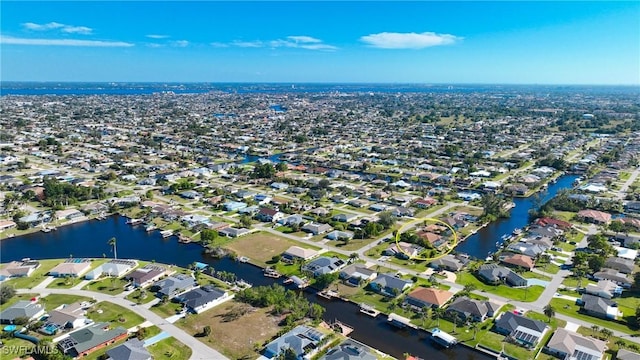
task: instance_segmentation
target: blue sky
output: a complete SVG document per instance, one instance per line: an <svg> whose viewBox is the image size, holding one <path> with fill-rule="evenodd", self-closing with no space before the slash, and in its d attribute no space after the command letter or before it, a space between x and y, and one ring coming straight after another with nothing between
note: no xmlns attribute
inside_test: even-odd
<svg viewBox="0 0 640 360"><path fill-rule="evenodd" d="M147 1L141 2L31 2L2 1L0 30L1 78L7 81L149 81L204 82L355 82L576 84L640 84L640 2L483 2L343 2L339 1L321 2L208 2L204 1L186 2Z"/></svg>

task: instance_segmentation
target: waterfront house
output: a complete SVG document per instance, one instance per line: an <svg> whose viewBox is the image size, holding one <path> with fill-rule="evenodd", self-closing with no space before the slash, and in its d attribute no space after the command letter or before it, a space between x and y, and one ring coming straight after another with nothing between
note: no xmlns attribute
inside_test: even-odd
<svg viewBox="0 0 640 360"><path fill-rule="evenodd" d="M480 279L489 284L496 285L500 284L505 283L511 286L527 286L527 280L510 269L500 266L496 264L486 264L481 266L478 270L477 274Z"/></svg>
<svg viewBox="0 0 640 360"><path fill-rule="evenodd" d="M578 302L581 307L581 311L591 316L607 319L615 320L619 316L619 311L617 305L614 301L600 297L588 294L583 294L581 299L578 300Z"/></svg>
<svg viewBox="0 0 640 360"><path fill-rule="evenodd" d="M596 284L588 284L585 289L585 293L596 296L606 299L611 299L622 294L623 288L612 281L608 280L601 280Z"/></svg>
<svg viewBox="0 0 640 360"><path fill-rule="evenodd" d="M282 254L282 260L287 261L294 262L295 260L300 259L305 261L309 260L318 255L318 251L310 249L303 248L296 246L292 246Z"/></svg>
<svg viewBox="0 0 640 360"><path fill-rule="evenodd" d="M534 258L539 254L543 253L545 250L545 248L539 245L520 241L515 243L509 244L505 250L509 251L522 254Z"/></svg>
<svg viewBox="0 0 640 360"><path fill-rule="evenodd" d="M591 209L583 210L578 212L577 217L583 221L602 225L605 224L609 224L611 221L611 214Z"/></svg>
<svg viewBox="0 0 640 360"><path fill-rule="evenodd" d="M558 328L542 351L562 359L573 360L598 360L602 359L607 348L606 342L581 335L563 328Z"/></svg>
<svg viewBox="0 0 640 360"><path fill-rule="evenodd" d="M441 307L451 300L454 294L446 290L434 288L429 288L419 287L406 295L403 303L421 309L425 307Z"/></svg>
<svg viewBox="0 0 640 360"><path fill-rule="evenodd" d="M159 297L165 296L172 297L181 292L192 288L197 285L194 278L190 276L182 274L176 274L168 277L159 281L152 285L151 291L157 292Z"/></svg>
<svg viewBox="0 0 640 360"><path fill-rule="evenodd" d="M531 348L535 347L540 339L543 338L549 327L542 321L532 319L509 312L504 312L495 322L494 327L494 331L498 333L509 337L509 338L526 347Z"/></svg>
<svg viewBox="0 0 640 360"><path fill-rule="evenodd" d="M263 354L266 358L271 359L276 358L286 350L291 349L295 354L297 360L309 359L318 352L320 343L326 336L326 335L310 327L302 325L298 325L293 329L269 343L265 348Z"/></svg>
<svg viewBox="0 0 640 360"><path fill-rule="evenodd" d="M26 277L31 275L36 269L40 267L40 263L38 261L26 259L22 261L13 261L3 266L0 270L0 281L3 281L9 278L18 277Z"/></svg>
<svg viewBox="0 0 640 360"><path fill-rule="evenodd" d="M107 360L152 360L153 358L146 348L144 346L144 341L139 340L136 338L131 338L124 343L107 351L106 354L108 356Z"/></svg>
<svg viewBox="0 0 640 360"><path fill-rule="evenodd" d="M127 330L122 327L118 327L114 329L109 329L109 323L97 323L71 333L57 343L58 348L66 355L77 358L81 358L93 352L126 338L128 334Z"/></svg>
<svg viewBox="0 0 640 360"><path fill-rule="evenodd" d="M531 271L534 267L534 262L532 258L528 256L520 254L514 254L508 255L500 258L501 262L509 266L519 267L526 270Z"/></svg>
<svg viewBox="0 0 640 360"><path fill-rule="evenodd" d="M347 285L355 286L359 285L361 281L371 281L377 277L377 272L366 267L362 264L351 264L342 270L339 275L340 279L345 280Z"/></svg>
<svg viewBox="0 0 640 360"><path fill-rule="evenodd" d="M133 286L143 288L149 285L158 280L167 273L167 269L161 265L153 264L148 264L141 268L137 269L131 272L125 276L125 279L130 280Z"/></svg>
<svg viewBox="0 0 640 360"><path fill-rule="evenodd" d="M36 298L29 300L22 300L17 302L4 310L0 311L0 323L7 324L14 324L14 321L18 319L25 319L29 321L36 319L43 315L45 312L44 306L37 302Z"/></svg>
<svg viewBox="0 0 640 360"><path fill-rule="evenodd" d="M572 228L573 226L571 223L564 221L552 218L547 217L544 217L536 219L535 224L542 226L553 226L559 228L563 230L568 230Z"/></svg>
<svg viewBox="0 0 640 360"><path fill-rule="evenodd" d="M496 314L500 307L498 304L488 301L475 300L465 296L457 297L446 309L446 312L450 318L457 316L467 321L483 322L488 317L492 317Z"/></svg>
<svg viewBox="0 0 640 360"><path fill-rule="evenodd" d="M220 236L233 237L237 237L248 234L250 232L249 230L245 228L240 228L226 227L217 231Z"/></svg>
<svg viewBox="0 0 640 360"><path fill-rule="evenodd" d="M0 231L2 231L14 228L18 225L13 221L9 220L0 220Z"/></svg>
<svg viewBox="0 0 640 360"><path fill-rule="evenodd" d="M395 276L394 274L387 273L385 274L378 274L378 276L368 284L370 288L386 296L396 296L412 286L414 282L407 280L405 280Z"/></svg>
<svg viewBox="0 0 640 360"><path fill-rule="evenodd" d="M90 260L86 259L76 259L70 258L61 263L57 265L48 272L48 275L56 277L79 277L86 273L90 269L91 265Z"/></svg>
<svg viewBox="0 0 640 360"><path fill-rule="evenodd" d="M122 276L137 266L137 261L133 260L125 260L115 259L107 262L101 265L90 271L84 275L85 279L90 280L95 280L103 276L114 277L120 277Z"/></svg>
<svg viewBox="0 0 640 360"><path fill-rule="evenodd" d="M301 271L308 273L315 277L325 274L336 272L342 268L346 265L345 261L336 257L331 257L331 258L323 256L313 260L306 264L302 266Z"/></svg>
<svg viewBox="0 0 640 360"><path fill-rule="evenodd" d="M375 352L367 346L352 339L347 339L347 340L328 350L326 354L318 360L374 360L378 359Z"/></svg>
<svg viewBox="0 0 640 360"><path fill-rule="evenodd" d="M189 291L176 296L176 299L181 303L190 311L197 314L201 313L218 305L234 297L229 293L212 285L208 285L193 289Z"/></svg>

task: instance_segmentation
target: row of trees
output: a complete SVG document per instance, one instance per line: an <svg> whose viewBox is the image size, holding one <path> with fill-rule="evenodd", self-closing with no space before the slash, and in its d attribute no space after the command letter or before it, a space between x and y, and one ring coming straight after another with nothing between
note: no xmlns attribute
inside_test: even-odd
<svg viewBox="0 0 640 360"><path fill-rule="evenodd" d="M272 313L275 315L282 315L287 314L284 320L285 325L291 325L300 320L306 317L316 320L320 320L325 310L322 306L314 303L310 303L302 294L287 289L277 284L269 286L252 287L241 291L237 294L236 298L241 301L257 307L272 307Z"/></svg>

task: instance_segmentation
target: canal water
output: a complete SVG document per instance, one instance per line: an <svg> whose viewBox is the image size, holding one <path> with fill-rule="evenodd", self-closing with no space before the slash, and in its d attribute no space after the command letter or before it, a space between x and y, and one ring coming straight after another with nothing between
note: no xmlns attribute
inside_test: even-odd
<svg viewBox="0 0 640 360"><path fill-rule="evenodd" d="M117 249L119 258L133 258L152 261L185 267L196 261L207 263L217 270L234 272L240 278L256 286L272 284L277 281L263 276L261 269L252 265L240 263L227 259L213 259L203 255L201 246L197 244L179 244L174 236L165 240L157 232L147 233L143 226L132 226L125 223L126 219L119 216L113 216L101 221L94 220L62 227L50 233L36 233L0 241L0 258L3 263L28 257L36 259L75 257L112 257L111 247L107 243L111 237L117 238ZM403 358L403 354L408 353L428 360L453 359L472 359L483 360L491 358L486 355L461 346L446 350L437 347L427 338L428 334L424 331L397 329L387 324L386 318L382 315L375 318L359 313L359 306L338 300L327 301L310 291L305 293L308 299L321 304L327 309L323 317L329 322L338 320L355 328L351 337L391 355L397 358Z"/></svg>
<svg viewBox="0 0 640 360"><path fill-rule="evenodd" d="M486 258L489 254L495 252L504 241L503 236L512 234L513 230L525 227L529 222L529 210L536 206L533 196L528 198L514 198L515 207L511 210L509 218L500 219L479 230L476 234L472 235L456 247L456 252L465 253L475 258L482 259ZM550 184L545 192L539 193L541 200L541 204L543 204L555 196L560 190L564 189L571 188L574 181L578 176L576 175L565 175L558 178L556 183Z"/></svg>

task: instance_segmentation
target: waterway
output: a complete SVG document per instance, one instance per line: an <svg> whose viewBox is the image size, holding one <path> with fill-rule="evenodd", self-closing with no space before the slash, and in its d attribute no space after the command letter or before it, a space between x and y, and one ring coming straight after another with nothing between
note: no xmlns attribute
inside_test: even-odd
<svg viewBox="0 0 640 360"><path fill-rule="evenodd" d="M515 207L511 210L509 218L504 218L490 224L483 228L456 247L456 251L467 254L475 258L484 259L491 253L495 252L504 241L503 236L512 234L513 230L525 227L529 222L529 210L536 206L533 196L528 198L514 198ZM578 176L576 175L563 175L553 184L549 184L547 191L539 193L541 200L540 204L543 204L555 196L560 190L564 189L571 188L574 181Z"/></svg>
<svg viewBox="0 0 640 360"><path fill-rule="evenodd" d="M106 242L112 237L116 237L118 256L122 258L135 258L186 267L195 261L206 262L217 270L230 271L236 273L238 277L255 285L269 285L276 281L262 275L261 269L251 265L235 262L229 259L216 260L202 255L202 247L197 244L179 244L174 236L165 240L157 232L147 233L143 226L126 225L124 217L113 216L101 221L94 220L62 227L50 233L35 233L0 241L0 258L3 263L28 257L36 259L75 257L112 257L111 248ZM374 318L361 314L357 305L339 300L328 301L318 297L313 292L306 292L307 298L324 306L326 310L324 317L327 322L338 320L354 328L351 337L400 359L406 352L428 360L455 359L484 360L492 358L460 345L452 349L444 350L431 343L426 332L417 330L397 329L389 325L383 315Z"/></svg>

